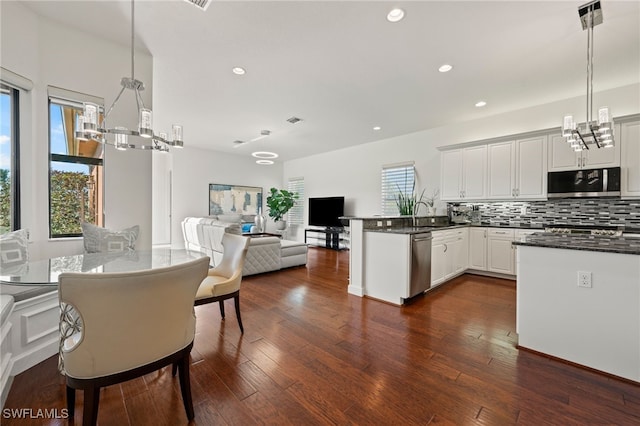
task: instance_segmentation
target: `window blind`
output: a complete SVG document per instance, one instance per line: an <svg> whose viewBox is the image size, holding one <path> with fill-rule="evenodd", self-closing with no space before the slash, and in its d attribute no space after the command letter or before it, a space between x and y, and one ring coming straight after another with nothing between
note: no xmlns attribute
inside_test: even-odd
<svg viewBox="0 0 640 426"><path fill-rule="evenodd" d="M415 182L415 170L413 162L393 165L383 166L382 171L381 185L382 205L382 215L395 215L399 214L398 208L396 202L398 192L409 196L413 193Z"/></svg>
<svg viewBox="0 0 640 426"><path fill-rule="evenodd" d="M294 205L288 212L288 220L289 224L296 224L300 225L304 224L304 178L290 178L288 181L288 191L292 192L296 192L299 196Z"/></svg>

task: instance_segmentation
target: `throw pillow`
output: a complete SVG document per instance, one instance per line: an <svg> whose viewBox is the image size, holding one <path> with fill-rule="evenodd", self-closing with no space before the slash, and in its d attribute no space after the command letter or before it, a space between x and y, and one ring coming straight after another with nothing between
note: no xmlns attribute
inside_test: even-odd
<svg viewBox="0 0 640 426"><path fill-rule="evenodd" d="M82 226L85 252L90 253L106 253L121 252L131 250L135 250L135 243L139 234L139 227L138 225L118 231L114 231L109 229L100 227L87 223L83 223Z"/></svg>
<svg viewBox="0 0 640 426"><path fill-rule="evenodd" d="M24 229L14 231L0 235L0 264L3 268L27 262L28 260L28 231Z"/></svg>

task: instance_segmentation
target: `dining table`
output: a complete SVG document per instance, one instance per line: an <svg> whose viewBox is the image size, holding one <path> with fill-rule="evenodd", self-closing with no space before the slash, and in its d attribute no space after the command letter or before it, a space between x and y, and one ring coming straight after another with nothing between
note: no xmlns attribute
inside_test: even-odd
<svg viewBox="0 0 640 426"><path fill-rule="evenodd" d="M0 268L0 283L4 285L17 286L27 286L50 287L57 287L59 275L66 272L98 273L119 272L131 272L161 268L177 265L207 256L205 253L191 250L164 248L155 248L148 250L134 250L112 253L87 253L63 256L46 259L29 261L9 267Z"/></svg>

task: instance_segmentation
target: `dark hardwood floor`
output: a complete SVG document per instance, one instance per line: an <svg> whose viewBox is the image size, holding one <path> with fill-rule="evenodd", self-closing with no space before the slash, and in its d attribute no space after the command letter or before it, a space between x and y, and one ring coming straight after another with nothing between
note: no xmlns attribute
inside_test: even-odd
<svg viewBox="0 0 640 426"><path fill-rule="evenodd" d="M289 424L294 425L335 424L385 425L391 424L576 425L599 424L640 425L640 387L516 348L515 319L515 284L511 281L465 275L403 308L348 295L348 253L311 248L307 267L244 278L241 293L241 310L246 333L241 336L231 303L227 304L227 319L222 323L216 304L197 306L197 332L192 358L191 379L197 425ZM187 425L177 380L168 369L102 391L98 419L99 425ZM65 407L63 378L57 373L55 356L16 377L5 408L60 409ZM2 425L67 424L66 420L17 420L2 417ZM76 412L81 414L83 397L78 392Z"/></svg>

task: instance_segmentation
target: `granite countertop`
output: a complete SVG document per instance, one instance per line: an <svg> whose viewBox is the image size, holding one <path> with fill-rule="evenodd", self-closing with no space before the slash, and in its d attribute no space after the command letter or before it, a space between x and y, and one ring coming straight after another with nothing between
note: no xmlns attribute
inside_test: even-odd
<svg viewBox="0 0 640 426"><path fill-rule="evenodd" d="M396 228L390 227L385 227L368 229L364 229L364 232L376 232L380 233L401 234L412 234L429 233L433 231L446 230L463 227L469 227L465 224L460 225L434 226L401 227Z"/></svg>
<svg viewBox="0 0 640 426"><path fill-rule="evenodd" d="M514 241L513 244L516 245L553 248L603 252L640 255L640 238L636 237L623 237L597 236L578 234L537 233L528 236L522 241Z"/></svg>

